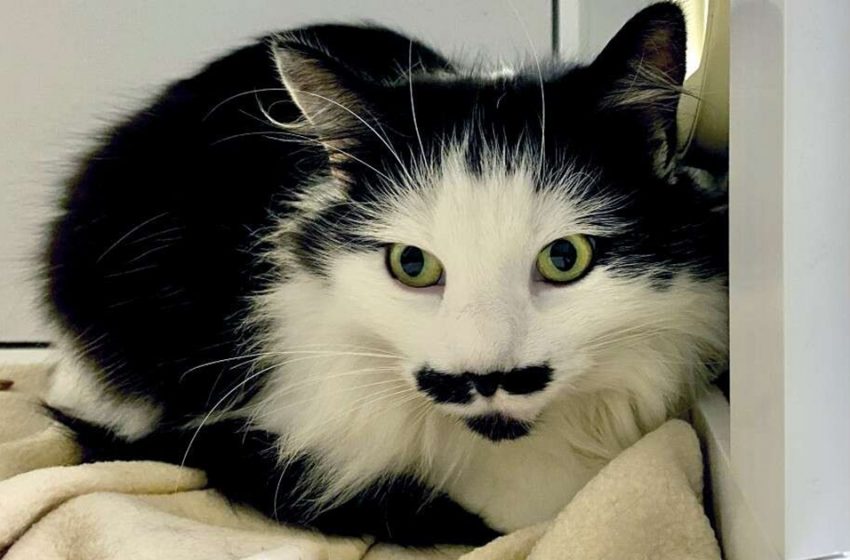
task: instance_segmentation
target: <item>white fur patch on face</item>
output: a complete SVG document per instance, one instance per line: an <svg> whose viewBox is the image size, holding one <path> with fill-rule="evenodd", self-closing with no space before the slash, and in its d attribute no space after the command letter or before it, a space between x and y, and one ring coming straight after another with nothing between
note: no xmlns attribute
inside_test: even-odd
<svg viewBox="0 0 850 560"><path fill-rule="evenodd" d="M726 356L726 291L721 281L701 281L681 273L662 291L647 278L622 278L600 265L578 282L557 287L536 280L533 271L537 252L556 239L573 234L605 236L627 226L611 218L618 200L581 197L591 177L568 168L558 177L540 177L518 159L510 169L497 157L483 173L470 173L459 150L447 153L440 167L418 173L418 186L392 191L384 208L376 209L361 233L381 242L414 245L438 257L445 270L445 284L421 289L406 287L387 274L383 253L327 252L329 277L321 279L301 270L259 300L257 308L271 323L267 348L282 355L273 380L247 411L260 427L281 434L281 456L284 461L307 449L321 460L315 483L329 502L353 494L386 473L414 472L503 531L517 528L552 517L605 462L666 419L707 379L712 362L721 362ZM548 387L530 395L515 395L499 390L490 400L477 396L468 404L437 404L417 388L414 373L425 366L450 374L502 371L545 363L554 370ZM532 423L531 433L521 439L494 443L470 431L461 419L493 412Z"/></svg>
<svg viewBox="0 0 850 560"><path fill-rule="evenodd" d="M157 425L162 413L158 407L140 398L128 398L108 389L97 377L96 372L81 359L77 357L68 342L59 340L56 344L59 349L60 360L51 374L48 390L45 400L46 404L59 410L89 423L107 428L118 436L130 441L136 440L150 433Z"/></svg>
<svg viewBox="0 0 850 560"><path fill-rule="evenodd" d="M439 258L445 271L445 285L420 290L403 286L387 275L382 253L335 255L331 289L337 297L346 299L342 307L359 309L356 314L382 340L387 341L405 357L406 376L412 381L413 372L425 366L448 373L504 371L548 362L569 331L571 325L552 325L555 304L570 304L570 287L561 288L534 281L534 264L539 251L554 240L571 234L602 235L613 232L622 225L604 219L617 200L582 201L580 196L589 176L573 171L559 181L539 186L530 168L519 165L510 173L498 165L479 174L470 173L460 152L450 152L436 175L421 179L427 186L398 193L369 226L368 235L383 242L418 246ZM468 407L446 406L447 411L462 409L469 415L501 411L521 420L533 420L548 398L542 395L510 395L500 390L489 403L479 398ZM561 358L564 373L585 368L584 358L574 353L563 353L573 358Z"/></svg>

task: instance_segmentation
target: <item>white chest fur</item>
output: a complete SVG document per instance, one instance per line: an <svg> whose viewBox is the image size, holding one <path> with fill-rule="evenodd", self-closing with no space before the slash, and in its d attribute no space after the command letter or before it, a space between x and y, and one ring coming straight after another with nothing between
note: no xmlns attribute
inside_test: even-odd
<svg viewBox="0 0 850 560"><path fill-rule="evenodd" d="M563 436L549 426L540 426L541 429L522 439L498 443L482 442L475 446L474 452L459 475L451 479L445 488L450 496L469 510L478 513L493 527L503 531L514 530L553 518L602 466L603 460L591 460L581 456L570 446Z"/></svg>
<svg viewBox="0 0 850 560"><path fill-rule="evenodd" d="M537 422L531 434L517 440L492 442L472 432L459 420L434 409L423 395L394 381L398 374L390 370L376 375L365 385L354 376L321 374L327 382L303 380L311 368L299 368L302 382L288 387L285 382L269 391L258 403L264 412L254 417L268 429L282 433L281 446L284 456L308 449L321 452L323 472L314 475L329 499L360 489L387 473L415 473L437 490L445 492L468 510L482 516L488 524L499 530L509 531L553 518L602 466L607 459L588 457L587 453L611 457L621 449L622 441L598 441L599 448L584 444L579 452L575 444L577 427L588 414L575 415L578 408L571 399L555 403ZM371 358L349 358L343 372L363 370ZM395 396L389 400L374 396L376 390Z"/></svg>

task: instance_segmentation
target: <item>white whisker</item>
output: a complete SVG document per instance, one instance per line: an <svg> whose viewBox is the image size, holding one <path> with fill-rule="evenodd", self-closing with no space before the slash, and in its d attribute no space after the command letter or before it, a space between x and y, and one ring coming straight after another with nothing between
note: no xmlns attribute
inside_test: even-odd
<svg viewBox="0 0 850 560"><path fill-rule="evenodd" d="M541 101L541 135L539 161L539 172L543 173L545 168L544 164L546 155L545 150L546 118L546 111L545 92L543 74L539 56L537 53L534 43L524 20L512 0L506 0L514 14L522 29L527 41L536 65Z"/></svg>
<svg viewBox="0 0 850 560"><path fill-rule="evenodd" d="M254 95L265 92L286 92L286 89L282 87L277 87L273 88L263 88L244 91L226 98L215 105L208 111L202 119L202 122L208 120L210 116L222 106L234 100L246 95Z"/></svg>
<svg viewBox="0 0 850 560"><path fill-rule="evenodd" d="M409 42L408 57L408 67L407 72L409 91L410 102L413 124L420 150L420 157L425 158L424 147L418 125L414 99L412 66L413 50L413 39L411 38Z"/></svg>
<svg viewBox="0 0 850 560"><path fill-rule="evenodd" d="M368 121L354 111L343 104L335 100L314 92L299 90L292 90L298 93L315 97L340 108L350 114L363 124L368 130L372 132L385 147L397 162L409 181L413 184L413 178L403 161L384 134L380 134L375 127L371 125Z"/></svg>

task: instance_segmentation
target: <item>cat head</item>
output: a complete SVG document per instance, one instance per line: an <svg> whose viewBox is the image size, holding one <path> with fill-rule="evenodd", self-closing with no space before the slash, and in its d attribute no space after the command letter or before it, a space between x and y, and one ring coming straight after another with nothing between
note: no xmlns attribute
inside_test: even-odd
<svg viewBox="0 0 850 560"><path fill-rule="evenodd" d="M362 366L401 380L404 398L422 397L438 413L460 419L470 430L495 442L531 434L542 415L562 396L617 394L633 404L639 423L651 424L667 412L671 402L704 379L707 363L724 359L726 343L725 221L680 170L676 157L676 112L685 72L685 23L679 7L662 2L635 15L590 65L535 64L528 70L487 74L447 66L429 67L412 48L396 73L379 79L359 72L324 44L298 33L280 36L272 47L283 83L300 112L300 120L278 124L286 131L321 149L327 171L306 187L279 231L276 253L284 279L265 299L280 348L378 348L377 365Z"/></svg>

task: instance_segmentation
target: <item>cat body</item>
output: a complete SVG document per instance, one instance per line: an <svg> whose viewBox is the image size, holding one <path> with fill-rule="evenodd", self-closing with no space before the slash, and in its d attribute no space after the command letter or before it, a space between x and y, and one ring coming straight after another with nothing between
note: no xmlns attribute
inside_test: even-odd
<svg viewBox="0 0 850 560"><path fill-rule="evenodd" d="M64 357L53 378L46 404L77 436L88 460L155 459L204 468L213 487L278 519L337 534L366 535L406 544L475 543L553 517L609 459L685 406L726 357L725 218L681 170L675 158L675 112L684 72L684 24L679 8L665 2L636 15L590 66L535 65L530 71L491 74L463 68L416 41L377 27L318 26L282 33L230 54L166 90L150 107L114 129L71 182L48 247L48 294Z"/></svg>

